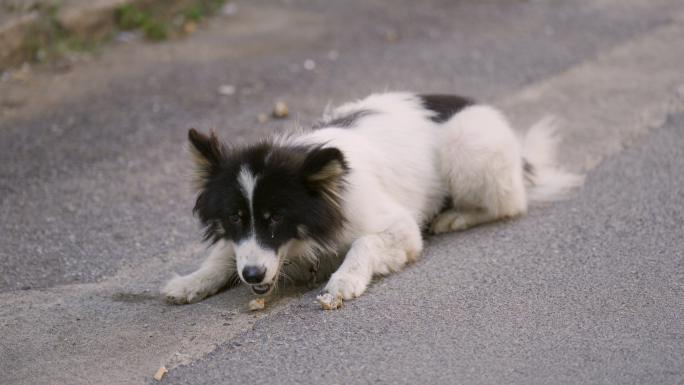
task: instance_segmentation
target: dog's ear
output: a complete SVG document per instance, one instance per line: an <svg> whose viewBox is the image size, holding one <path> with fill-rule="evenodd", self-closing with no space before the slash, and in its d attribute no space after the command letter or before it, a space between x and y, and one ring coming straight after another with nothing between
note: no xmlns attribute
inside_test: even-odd
<svg viewBox="0 0 684 385"><path fill-rule="evenodd" d="M308 153L303 163L302 167L303 183L308 190L313 191L323 192L326 196L331 195L337 196L343 186L343 177L348 172L348 168L342 152L336 148L315 148Z"/></svg>
<svg viewBox="0 0 684 385"><path fill-rule="evenodd" d="M198 183L215 174L221 161L223 148L212 128L210 136L201 133L190 127L188 135L189 141L188 151L192 156L196 163L198 178Z"/></svg>

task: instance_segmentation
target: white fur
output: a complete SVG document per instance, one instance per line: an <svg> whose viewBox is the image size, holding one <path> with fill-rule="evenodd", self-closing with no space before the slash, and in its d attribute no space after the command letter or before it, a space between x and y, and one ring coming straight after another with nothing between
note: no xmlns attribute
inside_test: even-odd
<svg viewBox="0 0 684 385"><path fill-rule="evenodd" d="M253 194L257 181L257 177L253 175L246 166L243 166L240 171L238 178L238 181L249 203L250 210L253 211L252 203L253 201Z"/></svg>
<svg viewBox="0 0 684 385"><path fill-rule="evenodd" d="M564 197L572 189L581 186L584 181L584 176L575 174L562 170L556 163L556 156L555 151L561 139L555 119L551 117L545 117L529 129L522 142L523 157L535 167L535 174L527 187L528 201L533 202L542 202L556 200Z"/></svg>
<svg viewBox="0 0 684 385"><path fill-rule="evenodd" d="M443 145L440 149L442 161L442 174L447 180L454 207L441 214L433 222L430 230L434 233L462 230L480 223L491 221L505 217L510 217L526 212L527 206L523 177L523 163L521 151L514 133L500 112L489 106L476 105L466 108L445 123L445 129L442 135Z"/></svg>
<svg viewBox="0 0 684 385"><path fill-rule="evenodd" d="M523 214L531 202L553 199L582 183L582 177L558 170L554 164L554 153L558 138L554 127L548 119L534 126L522 141L518 140L502 113L489 106L477 105L466 107L444 123L436 123L429 118L435 113L425 109L417 95L408 93L373 94L362 101L346 104L332 111L325 119L329 121L354 111L367 110L372 112L359 118L354 127L342 128L332 127L278 139L286 144L324 144L341 150L349 167L343 207L348 224L334 242L336 252L347 253L341 265L330 278L324 290L347 299L362 295L374 275L393 273L417 258L422 248L421 228L429 226L432 233L462 230L482 223ZM176 302L191 302L203 294L210 295L214 285L221 283L213 269L226 271L227 254L214 252L199 271L187 277L178 277L171 281L165 290L166 295L182 299ZM286 247L284 259L295 259L299 254L310 257L304 247ZM523 169L523 156L535 167L535 173L526 185ZM241 250L245 246L238 245L238 265L244 265L241 258L256 254L256 243L242 255ZM441 212L446 199L452 200L453 208Z"/></svg>

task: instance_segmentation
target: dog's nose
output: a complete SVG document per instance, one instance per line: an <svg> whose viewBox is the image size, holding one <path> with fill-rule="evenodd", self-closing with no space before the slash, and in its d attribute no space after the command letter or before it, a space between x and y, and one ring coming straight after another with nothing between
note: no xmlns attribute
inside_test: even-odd
<svg viewBox="0 0 684 385"><path fill-rule="evenodd" d="M262 267L250 266L246 266L243 270L242 274L243 278L247 283L252 284L260 284L264 278L266 273L266 269Z"/></svg>

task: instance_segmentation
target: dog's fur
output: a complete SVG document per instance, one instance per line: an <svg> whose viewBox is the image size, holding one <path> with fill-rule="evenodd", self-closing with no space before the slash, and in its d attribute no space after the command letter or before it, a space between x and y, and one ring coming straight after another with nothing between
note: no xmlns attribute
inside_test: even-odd
<svg viewBox="0 0 684 385"><path fill-rule="evenodd" d="M190 128L190 150L197 164L197 188L199 192L194 210L206 230L206 238L217 245L199 270L187 276L175 276L163 290L169 300L176 303L190 303L203 299L239 279L250 285L255 293L264 294L272 290L281 275L307 280L309 267L320 265L336 269L323 289L346 300L362 295L374 275L393 273L417 258L422 248L422 229L434 234L465 229L483 223L526 213L528 203L555 199L582 183L583 177L562 171L554 165L554 152L558 137L551 120L546 119L531 128L522 140L518 140L503 115L494 108L458 96L403 93L373 94L363 100L341 106L328 114L311 129L263 140L244 147L231 147L220 142L213 133L209 137Z"/></svg>

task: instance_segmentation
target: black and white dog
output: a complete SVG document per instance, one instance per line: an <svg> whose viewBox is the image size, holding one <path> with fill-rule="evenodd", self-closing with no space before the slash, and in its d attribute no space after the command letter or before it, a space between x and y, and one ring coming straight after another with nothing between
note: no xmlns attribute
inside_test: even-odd
<svg viewBox="0 0 684 385"><path fill-rule="evenodd" d="M190 128L190 150L196 162L198 195L194 210L206 230L206 238L216 245L200 269L187 276L176 276L165 286L164 293L173 303L191 303L216 293L219 289L241 279L257 294L269 293L282 275L295 279L321 273L317 266L334 266L324 290L347 300L362 295L374 275L395 272L418 257L422 247L422 229L435 234L465 229L482 223L523 214L531 202L551 200L582 184L583 177L559 170L554 163L554 152L558 139L551 119L545 119L531 128L522 140L518 139L502 114L494 108L458 96L403 93L383 93L336 108L310 129L266 139L244 147L232 147L220 142L212 131L210 137Z"/></svg>

